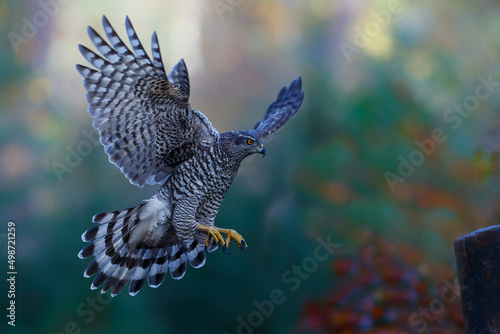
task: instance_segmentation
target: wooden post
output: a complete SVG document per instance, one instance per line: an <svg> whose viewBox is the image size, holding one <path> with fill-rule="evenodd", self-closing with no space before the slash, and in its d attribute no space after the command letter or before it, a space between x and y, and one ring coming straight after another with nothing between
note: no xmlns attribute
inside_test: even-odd
<svg viewBox="0 0 500 334"><path fill-rule="evenodd" d="M461 288L461 298L465 330L466 334L473 334L500 333L500 225L485 228L456 239L454 245L459 283Z"/></svg>

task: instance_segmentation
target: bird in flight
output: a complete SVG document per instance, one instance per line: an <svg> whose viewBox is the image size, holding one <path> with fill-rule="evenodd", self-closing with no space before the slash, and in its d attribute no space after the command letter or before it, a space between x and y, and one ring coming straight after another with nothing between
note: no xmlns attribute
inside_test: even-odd
<svg viewBox="0 0 500 334"><path fill-rule="evenodd" d="M102 22L109 44L91 27L87 27L90 39L102 56L79 44L81 55L95 68L77 65L78 72L84 77L83 84L87 91L88 112L93 118L93 126L99 131L100 140L111 163L117 166L132 184L142 187L146 184L161 184L159 190L149 199L134 207L95 215L92 222L99 224L83 233L82 240L89 243L77 254L81 258L95 257L84 272L85 278L96 274L90 289L102 288L102 293L110 291L114 297L129 283L129 295L136 295L147 280L150 287L159 287L169 270L173 279L182 279L188 263L195 268L203 267L207 254L214 251L220 246L225 254L232 239L242 251L249 249L242 236L233 229L215 227L214 222L221 203L237 173L243 159L254 154L266 155L266 149L261 140L283 126L299 109L304 97L300 76L287 87L283 87L265 114L252 130L218 133L203 113L192 108L189 102L190 86L187 68L182 58L167 75L161 56L156 31L152 36L152 60L146 53L128 17L126 19L126 30L133 52L122 41L105 16Z"/></svg>

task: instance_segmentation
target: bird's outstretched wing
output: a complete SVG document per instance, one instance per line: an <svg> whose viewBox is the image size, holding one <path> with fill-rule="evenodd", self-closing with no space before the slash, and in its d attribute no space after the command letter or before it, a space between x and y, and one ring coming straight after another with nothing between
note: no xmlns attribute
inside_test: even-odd
<svg viewBox="0 0 500 334"><path fill-rule="evenodd" d="M257 123L251 133L260 138L266 137L274 132L284 125L298 110L302 103L304 95L302 88L301 76L293 81L288 88L285 86L280 91L275 102L270 105L263 119Z"/></svg>
<svg viewBox="0 0 500 334"><path fill-rule="evenodd" d="M84 46L79 45L80 53L97 69L92 69L82 65L77 65L77 69L84 78L84 85L87 91L88 111L94 119L93 126L100 132L100 140L111 162L121 169L130 182L141 187L145 184L163 183L175 167L192 156L197 149L209 145L217 140L219 134L202 113L191 108L188 101L190 93L189 77L185 63L182 59L167 76L161 57L156 31L152 37L152 60L147 55L128 17L126 19L126 29L134 54L124 43L117 34L105 16L102 17L104 31L109 40L110 45L92 28L88 27L88 33L92 42L104 58Z"/></svg>

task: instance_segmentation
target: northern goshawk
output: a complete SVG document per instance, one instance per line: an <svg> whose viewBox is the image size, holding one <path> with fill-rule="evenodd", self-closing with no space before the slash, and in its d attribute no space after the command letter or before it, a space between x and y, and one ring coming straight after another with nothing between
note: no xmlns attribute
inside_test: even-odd
<svg viewBox="0 0 500 334"><path fill-rule="evenodd" d="M134 207L95 215L92 221L99 224L82 234L82 240L89 243L78 254L80 258L95 257L84 273L85 278L95 275L91 288L96 289L104 284L102 292L110 291L114 297L130 282L129 295L137 294L147 279L150 287L159 287L169 270L173 279L181 279L185 273L188 261L195 269L204 266L207 253L213 252L220 244L225 253L232 238L242 250L247 250L246 242L235 230L214 227L214 220L224 197L237 173L242 159L256 153L265 155L266 151L261 139L283 126L298 110L303 100L300 77L279 92L276 101L270 105L263 119L256 124L253 130L218 133L205 116L199 111L192 109L189 103L190 85L186 66L182 58L167 75L162 61L156 31L152 37L152 60L147 55L128 17L126 21L126 29L133 52L124 44L104 15L102 22L109 44L92 28L88 26L88 33L92 42L104 58L84 46L79 45L80 52L95 69L77 64L77 69L84 78L83 82L87 91L88 111L93 118L93 126L99 131L100 141L110 159L134 185L161 184L161 188L149 199Z"/></svg>

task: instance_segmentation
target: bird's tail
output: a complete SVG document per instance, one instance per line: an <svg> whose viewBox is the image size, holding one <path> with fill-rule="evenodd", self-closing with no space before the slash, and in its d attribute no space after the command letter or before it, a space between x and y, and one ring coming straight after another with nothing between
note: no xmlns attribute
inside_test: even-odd
<svg viewBox="0 0 500 334"><path fill-rule="evenodd" d="M90 288L96 289L103 285L102 294L111 289L111 295L116 296L130 281L129 290L129 295L136 295L147 280L150 287L158 287L163 281L168 270L174 279L181 279L186 271L186 261L196 268L203 266L206 260L205 245L196 238L186 242L178 239L174 228L170 220L171 210L168 203L153 198L131 208L98 214L93 217L93 222L100 224L86 231L82 236L82 241L91 242L78 253L79 258L95 257L86 269L84 276L89 277L97 273ZM211 252L217 248L217 244L210 246L207 250Z"/></svg>

